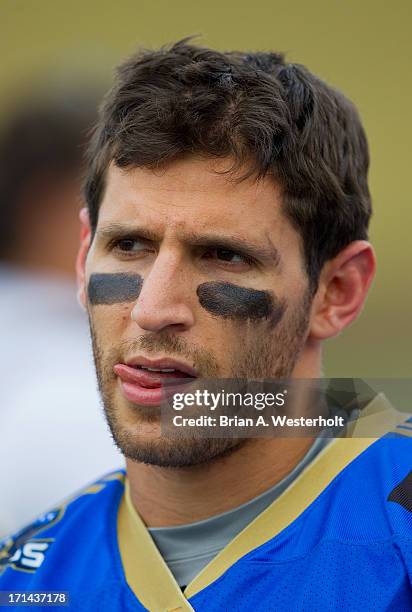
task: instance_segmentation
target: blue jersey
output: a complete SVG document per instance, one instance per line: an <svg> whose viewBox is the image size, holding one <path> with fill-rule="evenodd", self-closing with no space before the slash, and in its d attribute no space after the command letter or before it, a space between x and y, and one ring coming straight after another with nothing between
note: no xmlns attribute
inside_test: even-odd
<svg viewBox="0 0 412 612"><path fill-rule="evenodd" d="M378 440L335 439L282 495L229 544L182 592L158 553L145 527L128 514L125 499L125 473L117 472L106 476L63 505L48 512L27 528L3 542L0 551L0 591L64 591L70 594L69 610L108 612L149 610L156 612L193 610L205 612L226 611L326 612L331 611L412 611L412 418Z"/></svg>

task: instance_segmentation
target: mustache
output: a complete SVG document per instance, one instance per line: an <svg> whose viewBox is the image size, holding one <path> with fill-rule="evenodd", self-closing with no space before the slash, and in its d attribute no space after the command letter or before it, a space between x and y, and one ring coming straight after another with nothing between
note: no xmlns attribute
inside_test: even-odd
<svg viewBox="0 0 412 612"><path fill-rule="evenodd" d="M175 358L182 358L195 368L203 377L214 377L218 375L219 371L217 361L212 353L189 344L185 339L165 333L148 333L131 340L122 340L117 348L115 348L108 358L114 362L129 358L143 351L147 354L153 354L164 353L166 357Z"/></svg>

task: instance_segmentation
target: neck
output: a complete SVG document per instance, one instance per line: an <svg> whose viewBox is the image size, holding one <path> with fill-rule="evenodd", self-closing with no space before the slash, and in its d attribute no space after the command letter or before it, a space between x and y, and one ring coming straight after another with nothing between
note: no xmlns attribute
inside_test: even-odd
<svg viewBox="0 0 412 612"><path fill-rule="evenodd" d="M310 438L276 438L272 439L249 439L246 444L229 455L203 465L181 468L164 468L130 461L126 461L132 501L139 514L148 527L163 527L180 525L205 519L232 509L256 497L284 478L302 458L314 441Z"/></svg>

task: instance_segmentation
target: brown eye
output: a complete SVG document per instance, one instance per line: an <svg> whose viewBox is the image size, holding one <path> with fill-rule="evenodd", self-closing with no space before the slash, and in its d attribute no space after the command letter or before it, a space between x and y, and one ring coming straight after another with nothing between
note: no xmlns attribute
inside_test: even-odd
<svg viewBox="0 0 412 612"><path fill-rule="evenodd" d="M232 251L223 249L216 249L216 258L220 260L228 262L235 263L243 262L244 258L238 254Z"/></svg>
<svg viewBox="0 0 412 612"><path fill-rule="evenodd" d="M250 260L244 256L236 252L229 249L217 248L212 248L205 251L204 257L218 261L233 264L251 264Z"/></svg>
<svg viewBox="0 0 412 612"><path fill-rule="evenodd" d="M130 238L123 238L115 241L112 246L112 249L119 254L124 254L126 253L131 255L145 252L149 250L148 245L143 241L138 239Z"/></svg>
<svg viewBox="0 0 412 612"><path fill-rule="evenodd" d="M138 248L133 248L136 247L136 242L138 241L131 239L122 239L116 244L117 248L123 251L135 251L140 249Z"/></svg>

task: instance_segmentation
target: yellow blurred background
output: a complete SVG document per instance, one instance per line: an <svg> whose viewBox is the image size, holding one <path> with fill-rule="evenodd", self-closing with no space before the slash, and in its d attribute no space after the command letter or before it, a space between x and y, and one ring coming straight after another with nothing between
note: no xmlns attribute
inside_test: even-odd
<svg viewBox="0 0 412 612"><path fill-rule="evenodd" d="M113 67L139 45L156 46L193 34L199 34L198 43L221 49L280 50L292 61L302 63L347 94L359 108L369 139L372 161L370 179L374 208L371 235L378 256L378 274L362 317L344 334L327 345L325 353L325 375L332 377L410 377L412 373L411 343L412 339L412 249L409 235L412 222L412 211L409 185L412 135L410 116L412 104L412 70L411 3L405 0L390 3L377 0L303 0L299 1L257 0L249 2L229 0L190 1L94 0L0 0L1 35L0 40L0 116L3 121L10 100L36 83L57 83L60 88L93 83L100 92L110 81Z"/></svg>

